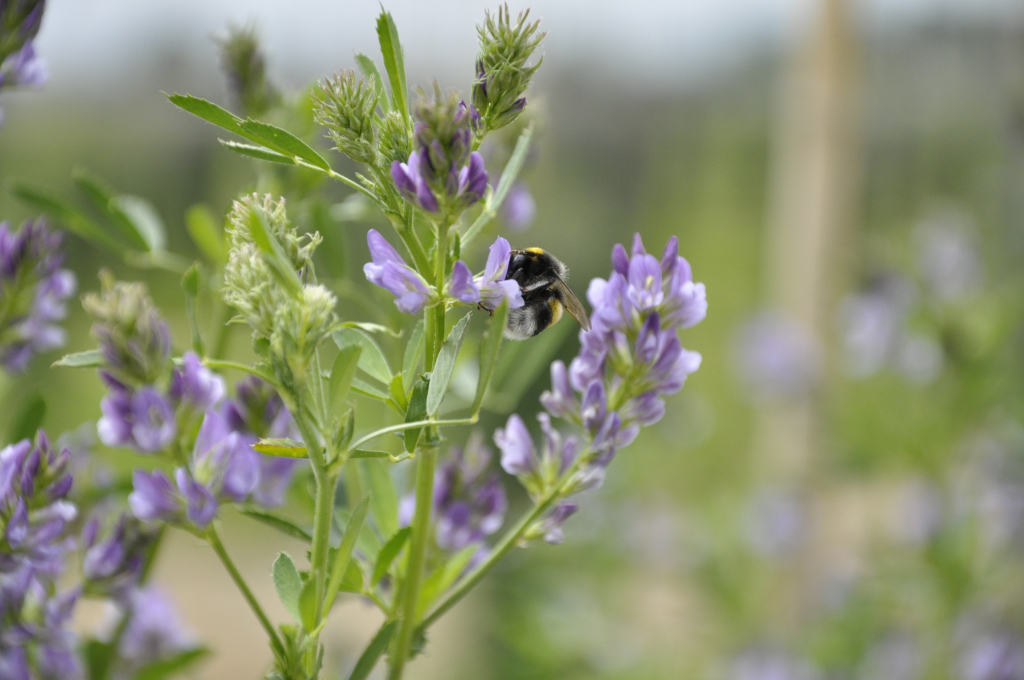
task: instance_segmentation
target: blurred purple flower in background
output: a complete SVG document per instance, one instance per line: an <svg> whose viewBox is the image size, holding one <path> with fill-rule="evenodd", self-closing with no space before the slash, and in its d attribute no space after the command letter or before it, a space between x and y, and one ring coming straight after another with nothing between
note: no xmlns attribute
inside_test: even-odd
<svg viewBox="0 0 1024 680"><path fill-rule="evenodd" d="M500 214L505 223L511 231L518 233L524 231L530 227L536 218L537 208L536 203L527 185L521 181L517 181L509 190L501 207Z"/></svg>
<svg viewBox="0 0 1024 680"><path fill-rule="evenodd" d="M97 517L87 523L82 533L81 547L84 551L82 571L88 589L95 594L104 594L122 601L129 597L134 589L138 586L147 553L156 537L155 532L146 528L136 518L124 512L104 538L100 538L101 522Z"/></svg>
<svg viewBox="0 0 1024 680"><path fill-rule="evenodd" d="M1004 631L997 631L981 635L969 640L963 649L960 662L962 680L1019 680L1024 677L1024 640L1017 636Z"/></svg>
<svg viewBox="0 0 1024 680"><path fill-rule="evenodd" d="M36 55L32 41L40 28L46 0L5 1L0 4L0 90L21 86L42 86L48 78L48 73L44 62ZM4 115L0 109L0 123Z"/></svg>
<svg viewBox="0 0 1024 680"><path fill-rule="evenodd" d="M155 662L171 658L181 653L198 647L192 634L188 632L178 613L164 593L152 585L134 591L130 597L128 622L118 648L118 658L116 666L116 678L134 678L139 670Z"/></svg>
<svg viewBox="0 0 1024 680"><path fill-rule="evenodd" d="M974 231L969 216L957 209L950 209L925 218L917 227L914 234L917 248L917 265L923 281L926 293L940 303L961 301L969 299L978 293L982 286L984 275L983 263L975 241L970 234Z"/></svg>
<svg viewBox="0 0 1024 680"><path fill-rule="evenodd" d="M821 677L810 664L780 650L764 649L753 649L741 653L733 662L729 676L730 680L817 680Z"/></svg>
<svg viewBox="0 0 1024 680"><path fill-rule="evenodd" d="M448 459L435 474L433 505L433 515L436 519L435 535L438 548L455 553L473 544L486 551L486 538L500 530L508 506L504 488L497 473L487 474L492 454L479 433L473 433L464 448L452 447ZM403 525L411 524L415 502L415 492L402 499L400 519Z"/></svg>
<svg viewBox="0 0 1024 680"><path fill-rule="evenodd" d="M812 334L790 319L773 312L761 312L745 323L739 330L735 355L740 377L755 399L792 398L803 396L816 387L821 376L822 360L820 347Z"/></svg>
<svg viewBox="0 0 1024 680"><path fill-rule="evenodd" d="M63 258L59 251L61 236L59 232L51 232L42 219L25 222L19 230L13 232L7 222L0 222L0 310L0 360L9 372L23 371L34 355L63 346L66 341L65 331L56 324L66 317L66 300L74 293L76 286L74 274L69 270L60 268Z"/></svg>
<svg viewBox="0 0 1024 680"><path fill-rule="evenodd" d="M768 557L779 558L789 555L799 548L803 541L807 527L804 507L799 498L792 492L778 488L763 488L754 494L752 501L748 510L746 526L748 543L758 552Z"/></svg>

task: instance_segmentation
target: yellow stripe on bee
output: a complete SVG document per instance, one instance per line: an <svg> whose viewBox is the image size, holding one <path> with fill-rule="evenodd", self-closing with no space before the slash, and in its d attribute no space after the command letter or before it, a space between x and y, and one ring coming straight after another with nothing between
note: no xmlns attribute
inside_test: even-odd
<svg viewBox="0 0 1024 680"><path fill-rule="evenodd" d="M536 247L532 247L530 248L525 248L526 252L529 252L537 254L544 254L545 251L543 249Z"/></svg>
<svg viewBox="0 0 1024 680"><path fill-rule="evenodd" d="M553 325L559 321L562 316L563 312L563 306L560 301L556 299L552 299L549 303L552 313L552 318L551 325Z"/></svg>

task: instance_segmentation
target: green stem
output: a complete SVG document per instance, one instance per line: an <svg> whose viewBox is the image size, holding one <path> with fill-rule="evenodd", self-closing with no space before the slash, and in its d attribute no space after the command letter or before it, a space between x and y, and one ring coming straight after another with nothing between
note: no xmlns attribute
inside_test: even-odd
<svg viewBox="0 0 1024 680"><path fill-rule="evenodd" d="M433 494L433 486L437 454L437 446L429 446L421 449L417 456L416 481L416 505L412 528L411 544L402 591L402 601L397 605L401 614L398 634L389 680L400 680L411 650L416 624L416 619L422 574L425 562L427 545L430 537L430 518Z"/></svg>
<svg viewBox="0 0 1024 680"><path fill-rule="evenodd" d="M274 627L237 569L224 547L214 526L212 524L206 533L207 540L219 558L266 632L276 655L280 657L284 656L284 647Z"/></svg>
<svg viewBox="0 0 1024 680"><path fill-rule="evenodd" d="M334 482L337 478L331 476L327 471L323 452L316 434L302 409L296 409L293 413L293 417L305 443L313 469L316 486L313 535L310 560L311 576L316 581L318 609L322 606L326 589L328 551L334 496Z"/></svg>
<svg viewBox="0 0 1024 680"><path fill-rule="evenodd" d="M432 420L430 419L398 424L379 429L364 436L348 446L349 450L354 451L367 442L380 436L394 432L428 426L432 426L436 427L441 426L466 425L475 424L478 420L478 416L471 416L467 418L443 420Z"/></svg>
<svg viewBox="0 0 1024 680"><path fill-rule="evenodd" d="M215 337L211 353L209 354L209 358L214 359L220 359L225 355L232 325L230 321L234 314L234 309L230 306L224 303L219 324Z"/></svg>

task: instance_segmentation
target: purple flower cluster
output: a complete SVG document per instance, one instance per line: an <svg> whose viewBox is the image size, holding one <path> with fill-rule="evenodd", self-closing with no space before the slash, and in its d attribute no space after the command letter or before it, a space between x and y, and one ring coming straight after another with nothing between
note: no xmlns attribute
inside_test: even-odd
<svg viewBox="0 0 1024 680"><path fill-rule="evenodd" d="M740 330L736 350L736 360L740 376L754 399L793 398L805 395L817 386L822 370L822 358L820 348L814 336L800 325L786 317L772 312L762 312L747 321Z"/></svg>
<svg viewBox="0 0 1024 680"><path fill-rule="evenodd" d="M618 450L633 442L641 426L655 423L665 414L664 396L680 391L687 376L699 368L701 355L683 349L676 331L695 325L705 317L707 308L704 284L693 282L689 263L678 255L678 240L671 238L660 261L645 251L640 236L635 235L631 258L620 244L615 247L612 258L614 270L609 279L593 279L587 293L593 309L591 331L580 331L581 350L568 368L559 360L551 365L552 387L540 397L546 412L538 416L543 436L539 454L521 417L512 414L504 428L496 430L494 439L502 453L502 467L520 479L535 501L552 492L560 497L601 484L605 469ZM559 526L576 508L570 504L556 505L553 514L527 534L561 538ZM552 416L572 423L583 431L583 438L563 437L551 424Z"/></svg>
<svg viewBox="0 0 1024 680"><path fill-rule="evenodd" d="M50 232L42 218L24 223L18 231L11 230L7 222L0 223L0 310L0 360L8 371L23 371L34 355L63 346L66 340L65 332L57 323L66 317L66 300L75 292L76 282L73 272L61 268L62 257L59 251L61 236L59 232Z"/></svg>
<svg viewBox="0 0 1024 680"><path fill-rule="evenodd" d="M4 0L0 4L0 89L22 86L39 86L45 83L48 78L48 72L44 63L36 54L32 42L39 29L45 7L45 0L22 0L17 2ZM0 111L0 121L2 121L2 111Z"/></svg>
<svg viewBox="0 0 1024 680"><path fill-rule="evenodd" d="M415 134L417 147L410 155L407 163L393 161L391 168L391 176L398 190L410 200L429 212L448 210L455 214L480 200L487 190L488 177L483 158L477 151L471 151L474 132L480 125L479 115L474 107L451 99L444 103L439 96L436 100L424 99L417 104Z"/></svg>
<svg viewBox="0 0 1024 680"><path fill-rule="evenodd" d="M172 370L169 388L165 393L155 385L146 385L135 388L117 379L109 369L100 369L100 376L108 386L108 393L101 401L102 416L96 425L99 438L106 446L131 448L143 453L155 453L169 446L179 432L179 423L185 424L219 403L225 393L224 380L203 366L198 356L190 352L184 356L181 366Z"/></svg>
<svg viewBox="0 0 1024 680"><path fill-rule="evenodd" d="M79 595L78 589L58 593L56 583L74 541L65 536L65 527L77 514L76 507L65 499L73 481L67 472L69 455L67 451L55 452L41 431L34 444L26 440L0 449L0 525L4 534L0 546L0 678L13 680L81 678L81 665L74 652L75 638L66 626Z"/></svg>
<svg viewBox="0 0 1024 680"><path fill-rule="evenodd" d="M84 551L82 570L88 592L106 595L123 602L130 599L134 590L139 584L147 553L156 537L155 533L129 514L123 513L105 536L100 536L101 522L95 517L86 524L82 534L81 546Z"/></svg>
<svg viewBox="0 0 1024 680"><path fill-rule="evenodd" d="M448 461L435 473L433 511L436 523L435 537L438 547L445 551L456 552L473 545L479 546L480 550L486 550L486 538L500 529L508 506L504 488L497 474L486 474L493 452L483 444L482 436L473 435L465 448L453 447ZM401 517L403 525L411 524L415 502L414 492L402 500ZM483 556L479 554L474 559L479 559Z"/></svg>
<svg viewBox="0 0 1024 680"><path fill-rule="evenodd" d="M135 517L148 522L188 523L202 530L215 518L220 503L252 501L269 508L281 504L299 461L275 458L257 453L252 447L260 436L286 436L295 434L290 416L277 395L262 382L250 379L240 384L238 399L215 408L213 402L207 407L187 466L179 466L174 472L173 481L161 470L150 471L136 470L133 474L133 491L129 496L129 505Z"/></svg>
<svg viewBox="0 0 1024 680"><path fill-rule="evenodd" d="M491 247L485 270L481 275L474 277L468 266L461 260L455 262L452 273L445 290L448 296L468 304L480 304L486 309L495 310L506 298L513 309L524 305L517 281L506 279L511 250L509 243L500 236ZM368 232L367 239L372 261L364 265L364 273L370 282L387 290L396 296L395 304L403 313L416 314L431 301L435 293L424 278L407 264L401 256L378 231L372 229Z"/></svg>
<svg viewBox="0 0 1024 680"><path fill-rule="evenodd" d="M126 678L136 677L138 671L154 662L171 658L180 653L198 647L193 637L186 629L179 615L166 595L153 586L147 586L133 591L128 602L128 623L119 645L115 677Z"/></svg>

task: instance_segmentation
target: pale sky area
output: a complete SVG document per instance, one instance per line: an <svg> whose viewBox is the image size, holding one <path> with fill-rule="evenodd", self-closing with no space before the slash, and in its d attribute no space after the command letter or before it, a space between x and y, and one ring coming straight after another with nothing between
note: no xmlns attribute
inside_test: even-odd
<svg viewBox="0 0 1024 680"><path fill-rule="evenodd" d="M230 22L257 21L275 75L297 84L352 64L353 49L377 55L373 20L380 9L376 0L50 0L38 47L51 66L51 87L62 90L111 88L149 70L171 55L187 55L189 65L214 65L216 56L210 38ZM640 86L684 84L764 48L776 46L797 34L817 6L817 0L526 0L509 3L514 12L529 5L549 35L543 48L551 63L570 68L586 59L591 68ZM478 0L392 0L386 4L396 19L406 50L406 60L411 82L420 82L432 72L448 85L464 85L477 47L474 26L495 3ZM1024 21L1024 4L1016 0L850 0L858 22L874 31L948 17L967 22Z"/></svg>

